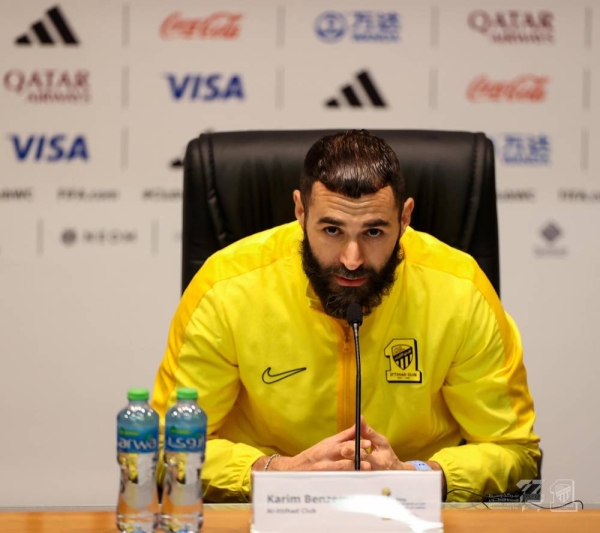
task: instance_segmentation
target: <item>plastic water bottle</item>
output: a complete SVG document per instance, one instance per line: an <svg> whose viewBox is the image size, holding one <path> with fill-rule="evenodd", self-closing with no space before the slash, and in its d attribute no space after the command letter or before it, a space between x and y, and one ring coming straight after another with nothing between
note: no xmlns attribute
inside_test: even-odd
<svg viewBox="0 0 600 533"><path fill-rule="evenodd" d="M147 389L134 388L127 392L129 404L117 414L117 457L121 472L121 478L117 510L117 527L121 532L132 533L151 533L158 527L159 515L158 493L156 483L156 470L159 448L159 416L148 404L149 394Z"/></svg>
<svg viewBox="0 0 600 533"><path fill-rule="evenodd" d="M203 521L203 511L201 473L205 455L207 417L197 404L197 390L188 388L179 388L177 392L177 403L165 415L165 442L164 447L166 471L163 490L162 507L162 526L164 531L170 533L196 533L201 529Z"/></svg>

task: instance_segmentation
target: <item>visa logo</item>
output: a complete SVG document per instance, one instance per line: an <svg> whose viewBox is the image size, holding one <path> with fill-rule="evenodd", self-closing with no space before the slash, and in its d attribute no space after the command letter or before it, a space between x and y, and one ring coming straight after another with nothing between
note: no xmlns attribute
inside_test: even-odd
<svg viewBox="0 0 600 533"><path fill-rule="evenodd" d="M35 134L24 137L14 134L9 136L13 144L16 156L19 161L24 161L28 160L49 162L70 161L78 158L86 162L89 158L89 152L85 138L81 135L77 135L71 140L65 134L47 135L37 135Z"/></svg>
<svg viewBox="0 0 600 533"><path fill-rule="evenodd" d="M190 74L179 76L176 74L170 73L165 75L172 95L175 100L180 100L184 99L210 101L219 99L224 100L235 98L242 100L245 98L241 75L237 74L233 74L227 78L218 73L206 74Z"/></svg>

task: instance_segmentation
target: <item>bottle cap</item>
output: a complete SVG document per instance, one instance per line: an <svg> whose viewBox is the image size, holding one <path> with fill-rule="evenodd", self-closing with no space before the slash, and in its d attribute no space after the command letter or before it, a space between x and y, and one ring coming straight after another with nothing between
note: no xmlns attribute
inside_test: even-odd
<svg viewBox="0 0 600 533"><path fill-rule="evenodd" d="M133 401L147 401L149 398L149 393L147 389L143 388L130 388L127 393L128 400Z"/></svg>
<svg viewBox="0 0 600 533"><path fill-rule="evenodd" d="M196 389L192 388L178 388L177 391L177 399L180 400L197 400L198 396L198 393Z"/></svg>

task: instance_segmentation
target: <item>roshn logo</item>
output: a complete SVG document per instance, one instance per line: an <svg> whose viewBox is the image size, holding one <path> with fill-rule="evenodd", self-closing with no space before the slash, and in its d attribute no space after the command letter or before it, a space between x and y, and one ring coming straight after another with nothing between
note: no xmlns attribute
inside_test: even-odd
<svg viewBox="0 0 600 533"><path fill-rule="evenodd" d="M47 16L31 25L31 30L23 34L16 38L15 44L21 46L29 46L34 44L49 45L63 44L70 46L78 45L80 42L74 33L64 14L61 10L59 6L55 6L46 11Z"/></svg>
<svg viewBox="0 0 600 533"><path fill-rule="evenodd" d="M245 98L241 74L235 74L224 76L218 73L202 74L188 74L180 76L174 73L165 74L172 97L176 100L189 100L206 101L235 99L242 100Z"/></svg>
<svg viewBox="0 0 600 533"><path fill-rule="evenodd" d="M551 222L542 228L540 232L543 238L550 243L552 243L560 237L562 233L561 229L555 224Z"/></svg>
<svg viewBox="0 0 600 533"><path fill-rule="evenodd" d="M557 223L551 221L544 225L540 230L539 234L544 242L544 246L534 246L534 255L542 257L550 257L565 256L567 253L567 248L563 246L558 245L558 242L563 238L563 231Z"/></svg>
<svg viewBox="0 0 600 533"><path fill-rule="evenodd" d="M389 359L390 369L386 371L386 380L391 383L422 383L422 373L418 368L418 360L417 341L414 339L393 339L384 349L384 356Z"/></svg>
<svg viewBox="0 0 600 533"><path fill-rule="evenodd" d="M513 44L549 44L554 43L554 29L553 24L554 16L552 12L543 10L536 13L529 11L516 10L500 11L492 13L482 10L475 10L468 15L468 23L469 27L487 37L494 43Z"/></svg>
<svg viewBox="0 0 600 533"><path fill-rule="evenodd" d="M515 166L519 165L534 166L547 166L551 164L551 144L550 137L545 134L535 134L505 133L493 138L495 149L500 161L506 165Z"/></svg>
<svg viewBox="0 0 600 533"><path fill-rule="evenodd" d="M16 157L18 161L53 162L71 161L76 160L89 161L89 152L85 137L82 135L76 135L70 139L66 134L44 135L38 135L34 134L24 137L17 134L12 134L8 136L12 142Z"/></svg>
<svg viewBox="0 0 600 533"><path fill-rule="evenodd" d="M314 24L315 34L323 41L329 43L337 43L348 34L350 40L357 42L382 42L387 43L400 41L400 15L396 12L366 11L339 12L327 11L318 16Z"/></svg>
<svg viewBox="0 0 600 533"><path fill-rule="evenodd" d="M370 74L366 70L357 74L355 83L344 85L341 89L341 96L328 99L325 107L336 108L347 105L354 108L363 108L367 107L384 108L388 106L381 94L380 90L376 86Z"/></svg>

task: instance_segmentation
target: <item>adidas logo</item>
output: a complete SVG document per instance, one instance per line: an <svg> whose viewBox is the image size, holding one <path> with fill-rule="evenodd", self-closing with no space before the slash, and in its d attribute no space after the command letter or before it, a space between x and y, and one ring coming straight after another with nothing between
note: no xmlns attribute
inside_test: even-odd
<svg viewBox="0 0 600 533"><path fill-rule="evenodd" d="M31 30L16 38L15 45L28 46L37 43L44 45L53 45L61 43L67 45L78 45L79 41L71 29L67 20L58 6L54 6L46 12L47 16L31 25Z"/></svg>
<svg viewBox="0 0 600 533"><path fill-rule="evenodd" d="M343 86L341 90L341 96L327 100L326 105L328 107L338 108L346 104L352 107L366 107L370 105L379 108L388 107L373 81L371 77L367 71L363 71L357 74L355 83Z"/></svg>

